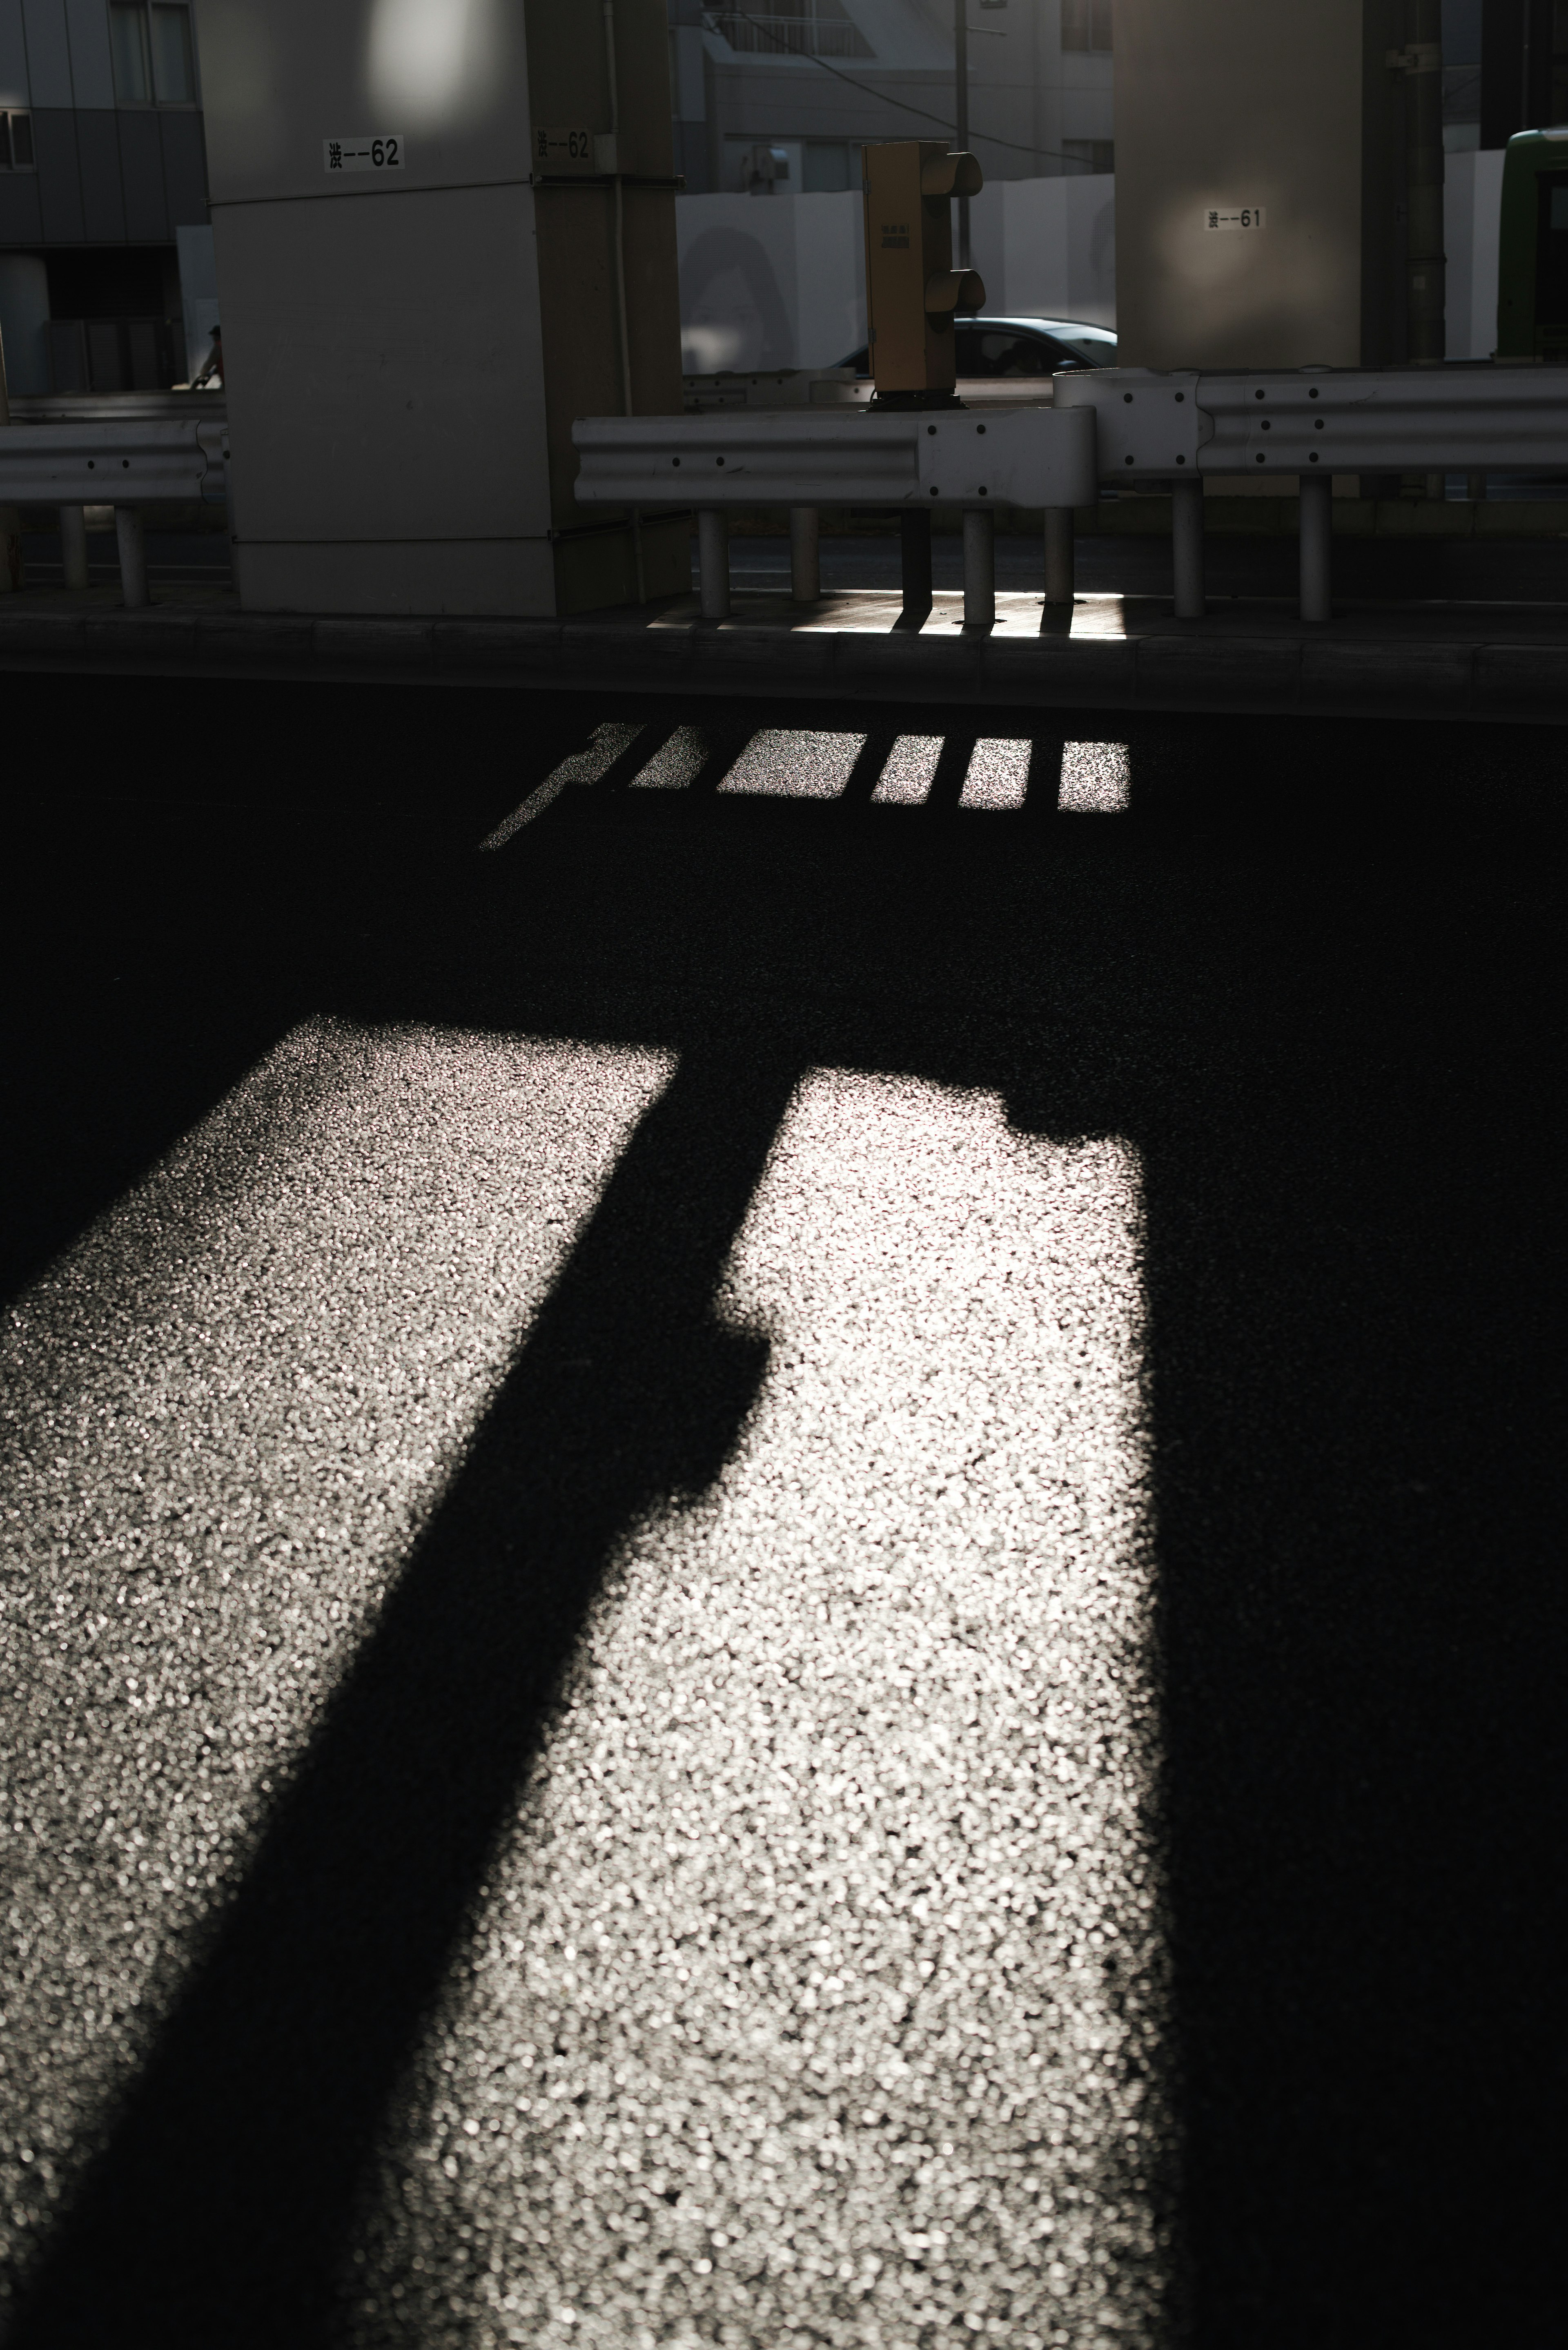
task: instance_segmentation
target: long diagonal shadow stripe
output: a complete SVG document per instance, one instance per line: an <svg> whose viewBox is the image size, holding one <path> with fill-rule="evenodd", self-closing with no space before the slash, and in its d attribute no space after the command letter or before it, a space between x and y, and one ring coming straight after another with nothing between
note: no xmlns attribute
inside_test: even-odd
<svg viewBox="0 0 1568 2350"><path fill-rule="evenodd" d="M161 2348L323 2344L333 2337L334 2278L359 2180L398 2075L450 1961L613 1543L636 1514L662 1495L701 1488L722 1469L759 1388L766 1341L716 1326L710 1303L798 1075L786 1058L716 1044L693 1049L639 1126L463 1465L313 1742L240 1890L24 2301L11 2350L156 2339Z"/></svg>

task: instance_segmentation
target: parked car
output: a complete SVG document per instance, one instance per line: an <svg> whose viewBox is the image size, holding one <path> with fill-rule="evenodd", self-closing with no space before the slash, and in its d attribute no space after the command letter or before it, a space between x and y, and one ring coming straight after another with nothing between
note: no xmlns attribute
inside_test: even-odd
<svg viewBox="0 0 1568 2350"><path fill-rule="evenodd" d="M969 380L991 378L1048 377L1063 368L1106 367L1116 364L1116 338L1114 331L1085 323L1055 319L981 317L957 320L957 377ZM865 377L870 374L867 348L862 348L837 363Z"/></svg>

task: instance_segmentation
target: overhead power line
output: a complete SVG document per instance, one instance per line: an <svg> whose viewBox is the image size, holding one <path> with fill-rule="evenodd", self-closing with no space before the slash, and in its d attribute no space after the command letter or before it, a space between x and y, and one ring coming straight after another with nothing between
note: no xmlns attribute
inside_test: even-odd
<svg viewBox="0 0 1568 2350"><path fill-rule="evenodd" d="M716 18L733 17L748 23L786 54L799 57L866 95L869 86L866 77L851 75L827 63L825 59L809 52L790 49L781 36L775 36L764 20L738 6L719 6L706 12ZM1068 155L1062 151L1033 147L981 131L977 135L993 144L1034 157L1063 161L1072 164L1085 164L1085 158ZM956 126L922 109L871 88L869 93L882 102L942 129L950 136L956 135Z"/></svg>

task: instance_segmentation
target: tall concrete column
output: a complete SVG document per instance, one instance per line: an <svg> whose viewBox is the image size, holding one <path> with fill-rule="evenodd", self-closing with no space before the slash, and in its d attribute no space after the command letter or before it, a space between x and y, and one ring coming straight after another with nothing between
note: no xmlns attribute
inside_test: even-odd
<svg viewBox="0 0 1568 2350"><path fill-rule="evenodd" d="M1115 61L1117 326L1121 363L1161 368L1379 364L1404 352L1363 347L1382 338L1385 310L1397 310L1403 342L1402 290L1387 250L1403 201L1403 92L1387 56L1407 42L1407 0L1116 0ZM1437 11L1437 0L1407 0L1410 6Z"/></svg>
<svg viewBox="0 0 1568 2350"><path fill-rule="evenodd" d="M246 608L323 612L557 613L686 589L689 525L578 509L569 429L579 414L678 412L681 399L665 0L196 0L231 442L235 574Z"/></svg>

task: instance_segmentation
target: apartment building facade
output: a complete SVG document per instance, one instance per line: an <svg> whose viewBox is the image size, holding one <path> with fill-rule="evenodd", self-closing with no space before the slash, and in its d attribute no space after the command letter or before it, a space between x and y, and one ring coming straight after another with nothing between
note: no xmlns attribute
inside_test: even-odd
<svg viewBox="0 0 1568 2350"><path fill-rule="evenodd" d="M830 192L859 182L858 148L867 140L951 135L957 120L953 0L670 0L671 81L678 165L693 192ZM970 142L990 181L1106 172L1113 168L1111 47L1114 0L968 0Z"/></svg>
<svg viewBox="0 0 1568 2350"><path fill-rule="evenodd" d="M185 380L216 317L196 28L188 0L0 0L0 327L12 392L151 390Z"/></svg>

